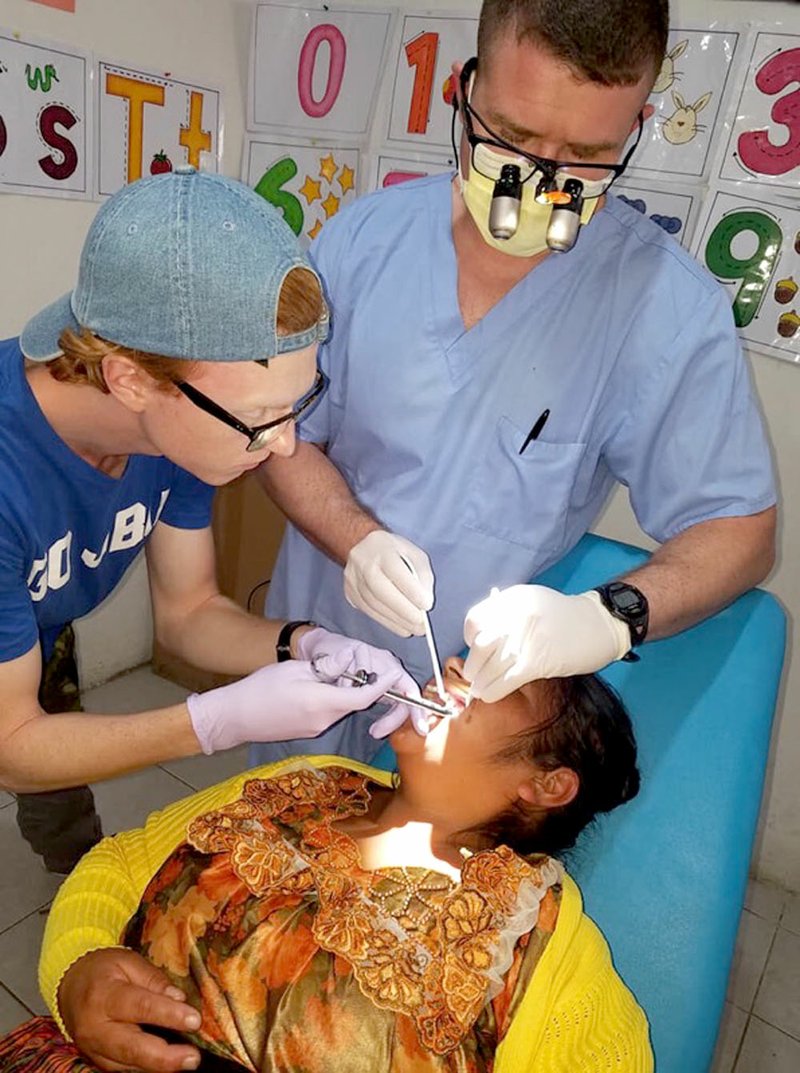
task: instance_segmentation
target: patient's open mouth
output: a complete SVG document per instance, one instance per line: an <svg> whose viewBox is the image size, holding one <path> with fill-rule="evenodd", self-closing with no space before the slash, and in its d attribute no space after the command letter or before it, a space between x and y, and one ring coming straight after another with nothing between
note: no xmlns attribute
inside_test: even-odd
<svg viewBox="0 0 800 1073"><path fill-rule="evenodd" d="M445 680L445 689L448 705L454 714L459 714L468 705L468 690L466 686L462 689L460 685L451 681ZM423 691L423 696L440 704L441 700L436 689L435 682L428 682ZM442 717L431 715L432 720L440 721Z"/></svg>

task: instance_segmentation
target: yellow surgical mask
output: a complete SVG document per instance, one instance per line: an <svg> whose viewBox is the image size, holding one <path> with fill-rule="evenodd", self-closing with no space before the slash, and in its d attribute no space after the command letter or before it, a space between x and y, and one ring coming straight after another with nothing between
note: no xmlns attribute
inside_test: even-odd
<svg viewBox="0 0 800 1073"><path fill-rule="evenodd" d="M511 256L531 257L548 250L547 235L553 209L551 204L542 204L536 200L537 179L535 175L522 185L518 227L513 235L506 239L496 238L489 229L490 212L495 185L504 165L517 163L525 174L532 167L527 160L500 153L482 143L473 150L478 170L470 164L468 177L464 178L458 173L462 198L482 237L489 246ZM587 224L596 208L598 198L592 195L596 187L602 189L605 184L588 182L584 184L585 201L580 215L581 224Z"/></svg>

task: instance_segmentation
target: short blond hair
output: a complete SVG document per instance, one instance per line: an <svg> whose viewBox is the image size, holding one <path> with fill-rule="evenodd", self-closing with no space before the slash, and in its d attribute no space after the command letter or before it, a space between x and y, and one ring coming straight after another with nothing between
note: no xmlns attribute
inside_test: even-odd
<svg viewBox="0 0 800 1073"><path fill-rule="evenodd" d="M176 384L186 379L198 363L194 361L154 354L111 342L82 327L78 333L68 328L61 333L59 340L61 355L46 364L50 373L58 382L90 385L107 394L108 390L102 368L103 358L111 353L123 355L131 359L153 378L159 387L169 390ZM296 266L287 273L280 291L277 314L277 335L290 335L308 330L318 323L327 312L318 278L312 271Z"/></svg>

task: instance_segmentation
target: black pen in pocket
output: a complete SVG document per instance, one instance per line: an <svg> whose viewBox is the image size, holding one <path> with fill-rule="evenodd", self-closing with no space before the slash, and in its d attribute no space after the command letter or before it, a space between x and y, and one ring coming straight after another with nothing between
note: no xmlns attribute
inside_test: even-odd
<svg viewBox="0 0 800 1073"><path fill-rule="evenodd" d="M545 409L534 424L525 439L518 453L522 455L530 443L536 440L541 433L549 417L550 413L550 409Z"/></svg>

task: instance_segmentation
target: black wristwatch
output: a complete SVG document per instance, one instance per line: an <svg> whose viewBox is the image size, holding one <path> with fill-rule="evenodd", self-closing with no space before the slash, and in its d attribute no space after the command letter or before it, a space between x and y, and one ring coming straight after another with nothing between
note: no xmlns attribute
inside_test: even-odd
<svg viewBox="0 0 800 1073"><path fill-rule="evenodd" d="M297 620L288 622L281 628L276 645L277 662L283 662L291 659L291 640L295 630L305 625L316 626L317 624L309 620Z"/></svg>
<svg viewBox="0 0 800 1073"><path fill-rule="evenodd" d="M604 607L615 617L628 625L630 632L632 648L642 644L647 636L649 617L649 608L647 599L642 592L635 587L623 581L613 581L595 589L599 594ZM634 662L640 658L630 651L623 659Z"/></svg>

